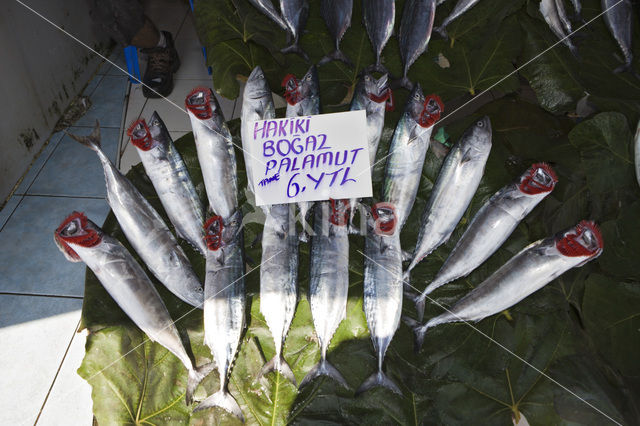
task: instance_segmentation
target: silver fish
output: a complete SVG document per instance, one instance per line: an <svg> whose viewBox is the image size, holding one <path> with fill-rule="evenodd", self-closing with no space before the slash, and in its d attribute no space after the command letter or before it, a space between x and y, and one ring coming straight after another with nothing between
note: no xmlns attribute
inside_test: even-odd
<svg viewBox="0 0 640 426"><path fill-rule="evenodd" d="M301 56L305 61L309 62L309 58L305 51L299 46L299 38L306 25L309 13L309 5L307 0L280 0L280 7L282 14L282 16L288 27L291 35L293 39L293 43L289 46L281 50L282 53L295 53Z"/></svg>
<svg viewBox="0 0 640 426"><path fill-rule="evenodd" d="M360 394L374 387L383 386L399 394L403 394L399 388L382 370L383 361L388 347L399 325L401 316L403 291L402 260L398 223L393 206L388 203L378 203L371 208L372 215L368 217L367 230L365 241L364 298L364 310L374 348L378 361L377 372L367 378L357 390L356 395Z"/></svg>
<svg viewBox="0 0 640 426"><path fill-rule="evenodd" d="M207 245L204 314L204 342L211 350L218 370L220 381L219 391L207 397L195 408L194 412L217 406L227 410L244 422L244 417L237 402L227 389L229 372L237 351L244 327L245 305L243 240L240 226L241 218L238 216L229 220L229 226L225 226L221 216L215 216L209 219L204 227L206 234Z"/></svg>
<svg viewBox="0 0 640 426"><path fill-rule="evenodd" d="M254 195L252 161L250 153L250 145L254 129L253 121L275 119L275 109L272 94L267 82L263 70L258 65L250 74L244 89L243 96L241 116L241 132L243 151L247 176L248 188Z"/></svg>
<svg viewBox="0 0 640 426"><path fill-rule="evenodd" d="M639 120L636 130L634 140L634 157L636 177L640 187L640 122Z"/></svg>
<svg viewBox="0 0 640 426"><path fill-rule="evenodd" d="M216 98L210 89L205 87L199 87L192 90L187 96L185 102L193 131L197 151L197 155L201 169L210 207L216 214L221 216L226 223L238 210L238 191L236 158L232 138L219 105Z"/></svg>
<svg viewBox="0 0 640 426"><path fill-rule="evenodd" d="M421 322L424 311L425 297L436 289L445 284L456 279L467 275L487 260L506 240L520 223L554 188L557 182L557 178L551 167L543 163L539 163L531 166L517 181L506 186L493 195L478 211L434 279L425 289L417 300L418 318Z"/></svg>
<svg viewBox="0 0 640 426"><path fill-rule="evenodd" d="M568 21L563 7L559 10L558 5L559 0L542 0L539 9L546 22L552 31L570 50L573 55L577 57L578 53L577 48L567 36L570 33L566 31L565 25Z"/></svg>
<svg viewBox="0 0 640 426"><path fill-rule="evenodd" d="M468 128L447 155L434 185L428 202L422 214L420 229L416 246L407 273L411 271L417 264L439 246L447 241L468 207L480 183L491 148L492 142L492 134L490 121L488 117L483 117Z"/></svg>
<svg viewBox="0 0 640 426"><path fill-rule="evenodd" d="M113 299L125 313L151 340L163 346L178 358L188 370L188 379L186 393L186 404L191 404L193 392L202 379L215 367L213 363L196 368L186 351L178 332L160 295L143 270L124 246L116 239L105 233L82 213L72 212L54 232L54 240L67 259L73 262L83 261L93 272Z"/></svg>
<svg viewBox="0 0 640 426"><path fill-rule="evenodd" d="M206 248L202 226L204 222L204 208L198 196L185 164L182 158L174 145L171 137L164 123L155 110L148 125L144 119L139 119L130 126L127 133L131 139L132 143L137 149L146 173L151 181L158 196L171 222L175 228L177 235L187 241L202 254L206 255Z"/></svg>
<svg viewBox="0 0 640 426"><path fill-rule="evenodd" d="M436 7L436 0L407 0L404 6L402 18L400 26L398 38L400 54L403 65L403 76L399 84L411 91L412 85L407 76L408 71L411 66L427 49L433 27Z"/></svg>
<svg viewBox="0 0 640 426"><path fill-rule="evenodd" d="M375 71L388 74L388 70L381 64L381 55L384 48L392 34L395 21L395 0L369 0L362 2L363 14L363 20L376 57L376 63L369 67L371 71Z"/></svg>
<svg viewBox="0 0 640 426"><path fill-rule="evenodd" d="M575 17L577 20L581 21L583 20L581 16L582 7L581 2L580 0L571 0L571 2L574 8L576 14Z"/></svg>
<svg viewBox="0 0 640 426"><path fill-rule="evenodd" d="M286 113L286 117L294 117L314 115L320 114L319 79L318 81L317 67L311 66L303 78L299 80L291 74L285 77L283 84L285 91L285 98L287 102ZM304 242L308 241L309 237L307 230L307 218L310 210L314 203L309 201L302 201L297 203L300 213L301 219L303 226L303 232L299 233L299 238Z"/></svg>
<svg viewBox="0 0 640 426"><path fill-rule="evenodd" d="M449 322L466 321L476 322L507 309L538 290L571 268L579 267L598 257L603 252L603 240L597 226L592 221L582 221L576 226L556 236L537 241L523 249L484 281L457 302L443 314L433 318L423 325L417 325L411 320L407 321L414 326L416 348L420 348L423 342L425 333L431 327Z"/></svg>
<svg viewBox="0 0 640 426"><path fill-rule="evenodd" d="M601 2L603 11L605 11L604 18L606 24L621 50L624 56L624 64L614 70L614 73L628 71L639 77L632 68L633 54L631 49L632 31L632 3L628 0L602 0Z"/></svg>
<svg viewBox="0 0 640 426"><path fill-rule="evenodd" d="M458 18L469 10L481 0L459 0L454 7L452 11L443 21L440 26L434 29L437 32L445 38L448 38L446 27L453 21Z"/></svg>
<svg viewBox="0 0 640 426"><path fill-rule="evenodd" d="M352 67L354 66L352 62L340 49L340 42L351 23L353 0L322 0L321 5L321 14L335 42L335 50L322 58L318 63L319 66L332 61L341 61Z"/></svg>
<svg viewBox="0 0 640 426"><path fill-rule="evenodd" d="M439 97L432 95L424 97L420 84L416 84L407 102L404 112L395 129L390 146L386 165L382 199L394 206L398 218L399 230L401 230L412 208L418 189L434 123L438 120L443 109L443 105Z"/></svg>
<svg viewBox="0 0 640 426"><path fill-rule="evenodd" d="M273 21L284 30L288 32L288 25L280 15L274 6L271 0L249 0L254 6Z"/></svg>
<svg viewBox="0 0 640 426"><path fill-rule="evenodd" d="M298 239L295 228L295 219L293 206L286 204L271 205L266 217L262 237L262 263L260 269L260 310L274 339L275 349L275 355L261 370L261 376L271 371L279 371L282 375L295 384L296 380L292 371L282 354L283 345L296 309L297 301L298 253Z"/></svg>
<svg viewBox="0 0 640 426"><path fill-rule="evenodd" d="M96 126L90 136L82 136L70 135L75 140L96 152L103 166L107 189L107 201L111 208L126 237L153 275L168 288L171 292L184 301L195 307L202 308L204 299L202 286L192 268L186 255L161 217L138 190L111 162L101 149L99 125L96 121Z"/></svg>
<svg viewBox="0 0 640 426"><path fill-rule="evenodd" d="M332 200L318 203L315 210L314 234L312 238L311 253L309 301L314 325L321 349L321 360L307 374L300 384L301 387L322 375L326 375L334 379L344 387L348 389L348 384L340 372L327 361L326 357L329 344L340 323L346 316L346 311L349 283L349 247L347 226L348 220L348 200Z"/></svg>

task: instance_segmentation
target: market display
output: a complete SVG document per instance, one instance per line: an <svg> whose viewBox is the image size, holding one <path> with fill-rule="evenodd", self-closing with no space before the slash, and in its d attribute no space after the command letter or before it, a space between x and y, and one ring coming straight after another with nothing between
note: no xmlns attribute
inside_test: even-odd
<svg viewBox="0 0 640 426"><path fill-rule="evenodd" d="M404 6L403 13L398 38L400 52L403 68L403 74L401 80L397 83L401 86L410 90L413 86L407 75L410 67L416 60L421 55L426 51L431 35L435 16L436 6L435 0L408 0Z"/></svg>
<svg viewBox="0 0 640 426"><path fill-rule="evenodd" d="M335 50L324 57L318 62L318 66L323 65L331 61L341 61L352 67L354 66L352 62L340 49L340 42L351 23L353 4L353 0L322 0L321 5L321 10L323 18L327 25L329 32L335 40Z"/></svg>

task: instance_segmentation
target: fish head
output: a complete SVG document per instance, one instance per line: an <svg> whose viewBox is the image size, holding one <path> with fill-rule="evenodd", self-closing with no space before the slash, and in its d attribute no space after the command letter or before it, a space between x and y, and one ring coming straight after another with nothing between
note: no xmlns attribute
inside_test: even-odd
<svg viewBox="0 0 640 426"><path fill-rule="evenodd" d="M209 250L215 251L221 248L223 244L223 232L225 228L224 226L223 219L221 216L216 215L207 220L204 226L205 236L205 242Z"/></svg>
<svg viewBox="0 0 640 426"><path fill-rule="evenodd" d="M432 126L439 120L444 109L444 105L439 96L432 94L425 97L419 83L417 83L411 93L406 108L406 112L410 114L415 122L423 128L427 128Z"/></svg>
<svg viewBox="0 0 640 426"><path fill-rule="evenodd" d="M492 135L491 121L487 115L475 121L469 128L467 128L461 139L465 145L464 150L472 156L475 154L486 154L491 147Z"/></svg>
<svg viewBox="0 0 640 426"><path fill-rule="evenodd" d="M576 226L560 234L556 239L555 245L558 251L563 255L569 257L586 257L585 262L599 256L603 250L603 240L602 235L597 225L592 221L583 220Z"/></svg>
<svg viewBox="0 0 640 426"><path fill-rule="evenodd" d="M284 90L284 95L286 102L290 105L295 105L301 101L301 83L294 74L287 74L283 79L281 85Z"/></svg>
<svg viewBox="0 0 640 426"><path fill-rule="evenodd" d="M319 98L319 79L316 65L312 65L302 79L300 88L301 90L301 94L303 99L314 98Z"/></svg>
<svg viewBox="0 0 640 426"><path fill-rule="evenodd" d="M207 120L216 117L221 116L222 112L215 96L210 88L206 87L196 87L188 94L185 100L185 105L188 112L197 118L203 120Z"/></svg>
<svg viewBox="0 0 640 426"><path fill-rule="evenodd" d="M389 86L389 80L387 74L382 75L379 79L375 79L371 73L365 73L362 78L362 85L365 95L372 101L376 103L385 103L392 105L391 101L392 97L392 92Z"/></svg>
<svg viewBox="0 0 640 426"><path fill-rule="evenodd" d="M247 82L245 86L243 97L249 99L260 99L270 95L271 93L264 73L260 66L256 66L250 74L248 78Z"/></svg>
<svg viewBox="0 0 640 426"><path fill-rule="evenodd" d="M558 180L557 176L552 168L546 163L535 163L522 175L518 184L518 189L523 193L529 195L533 195L552 192Z"/></svg>
<svg viewBox="0 0 640 426"><path fill-rule="evenodd" d="M172 140L168 130L164 122L156 111L154 111L148 123L148 127L155 144L168 145Z"/></svg>
<svg viewBox="0 0 640 426"><path fill-rule="evenodd" d="M76 245L84 247L94 247L102 241L102 231L81 212L74 211L66 218L56 230L54 234L54 240L59 249L69 261L76 262L82 261L80 258L71 245Z"/></svg>
<svg viewBox="0 0 640 426"><path fill-rule="evenodd" d="M332 198L330 200L331 213L329 219L331 223L337 226L344 226L348 224L350 215L350 201L347 199L342 199L336 200Z"/></svg>
<svg viewBox="0 0 640 426"><path fill-rule="evenodd" d="M397 219L396 210L393 204L386 202L380 202L373 205L371 209L371 216L374 222L374 232L379 235L393 235L396 229Z"/></svg>
<svg viewBox="0 0 640 426"><path fill-rule="evenodd" d="M155 145L154 139L152 135L151 131L145 119L141 118L132 123L128 128L127 133L131 141L134 146L142 151L148 151L152 149Z"/></svg>

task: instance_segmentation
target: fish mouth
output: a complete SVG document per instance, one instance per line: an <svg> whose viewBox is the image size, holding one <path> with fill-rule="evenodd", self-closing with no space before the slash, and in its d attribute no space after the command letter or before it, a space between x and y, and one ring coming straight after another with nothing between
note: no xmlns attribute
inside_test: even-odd
<svg viewBox="0 0 640 426"><path fill-rule="evenodd" d="M583 220L575 227L564 233L560 239L556 243L556 247L561 254L568 257L587 257L591 258L599 256L602 252L604 243L601 232L595 222L591 221Z"/></svg>
<svg viewBox="0 0 640 426"><path fill-rule="evenodd" d="M222 247L222 238L224 226L223 220L221 216L217 215L212 217L206 222L204 226L205 234L205 242L209 250L216 251Z"/></svg>
<svg viewBox="0 0 640 426"><path fill-rule="evenodd" d="M334 199L330 199L331 210L331 214L329 220L333 224L337 226L343 226L347 225L349 219L350 205L349 200L343 199L336 200Z"/></svg>
<svg viewBox="0 0 640 426"><path fill-rule="evenodd" d="M210 88L202 87L196 87L188 94L185 100L185 105L188 111L198 118L203 120L210 119L213 115L213 110L211 104L211 100L213 95Z"/></svg>
<svg viewBox="0 0 640 426"><path fill-rule="evenodd" d="M530 169L525 174L521 179L519 186L520 191L528 195L532 195L551 192L554 188L558 180L557 176L553 169L546 163L537 163L532 165Z"/></svg>
<svg viewBox="0 0 640 426"><path fill-rule="evenodd" d="M153 139L149 128L145 120L142 118L135 121L128 127L127 134L130 138L133 145L143 151L149 151L153 146Z"/></svg>
<svg viewBox="0 0 640 426"><path fill-rule="evenodd" d="M369 99L377 103L381 103L386 102L385 107L387 111L393 110L394 106L393 93L391 89L388 84L388 75L384 73L375 83L375 93L369 91L368 95Z"/></svg>
<svg viewBox="0 0 640 426"><path fill-rule="evenodd" d="M433 126L440 118L443 111L444 111L444 107L443 103L441 99L438 95L432 94L425 98L422 106L422 110L417 121L420 126L426 128Z"/></svg>
<svg viewBox="0 0 640 426"><path fill-rule="evenodd" d="M395 208L392 203L382 202L374 204L371 208L371 213L375 223L374 229L376 234L381 235L392 235L395 230L397 222L397 217Z"/></svg>
<svg viewBox="0 0 640 426"><path fill-rule="evenodd" d="M294 74L287 74L283 79L281 84L285 91L284 96L288 104L293 106L300 102L303 98L301 91L301 83Z"/></svg>
<svg viewBox="0 0 640 426"><path fill-rule="evenodd" d="M85 214L80 212L74 211L66 218L56 230L54 234L54 240L60 249L70 261L79 261L80 259L77 253L73 250L69 244L75 244L84 247L92 247L98 244L102 241L102 237L98 231L89 225L89 221Z"/></svg>

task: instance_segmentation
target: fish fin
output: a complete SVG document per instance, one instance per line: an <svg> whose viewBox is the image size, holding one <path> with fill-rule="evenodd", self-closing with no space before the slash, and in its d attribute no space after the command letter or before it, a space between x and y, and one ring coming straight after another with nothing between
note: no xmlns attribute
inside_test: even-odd
<svg viewBox="0 0 640 426"><path fill-rule="evenodd" d="M434 27L433 31L437 32L440 36L446 40L449 38L446 30L446 26L440 26L435 28Z"/></svg>
<svg viewBox="0 0 640 426"><path fill-rule="evenodd" d="M355 394L357 396L375 387L381 386L386 388L402 396L402 392L398 386L388 377L381 371L377 371L377 372L368 377L361 385L358 389Z"/></svg>
<svg viewBox="0 0 640 426"><path fill-rule="evenodd" d="M189 405L193 402L193 394L195 390L200 383L215 367L215 362L211 362L203 365L195 369L188 372L188 376L186 394L185 396L186 404Z"/></svg>
<svg viewBox="0 0 640 426"><path fill-rule="evenodd" d="M91 134L87 136L80 136L66 132L65 133L73 139L85 146L97 152L101 149L101 138L99 121L96 118L96 123L94 128Z"/></svg>
<svg viewBox="0 0 640 426"><path fill-rule="evenodd" d="M259 377L263 376L268 373L272 371L278 371L284 377L291 382L297 387L297 382L291 368L282 355L276 354L273 358L264 365L259 374Z"/></svg>
<svg viewBox="0 0 640 426"><path fill-rule="evenodd" d="M244 417L240 407L234 397L229 392L221 390L208 397L195 407L193 413L214 407L219 407L234 415L244 423Z"/></svg>
<svg viewBox="0 0 640 426"><path fill-rule="evenodd" d="M306 52L298 45L296 40L296 42L287 47L283 48L280 52L284 54L294 53L297 54L303 58L306 62L310 62L310 60Z"/></svg>
<svg viewBox="0 0 640 426"><path fill-rule="evenodd" d="M581 57L578 51L578 49L572 42L568 47L573 56L579 61L581 60Z"/></svg>
<svg viewBox="0 0 640 426"><path fill-rule="evenodd" d="M412 259L413 255L414 254L410 252L405 250L402 250L401 253L403 262L409 261ZM409 272L408 270L405 274L405 276L407 276Z"/></svg>
<svg viewBox="0 0 640 426"><path fill-rule="evenodd" d="M627 72L631 73L635 78L640 79L640 75L633 69L631 64L630 63L626 63L614 69L613 73L618 74L618 73Z"/></svg>
<svg viewBox="0 0 640 426"><path fill-rule="evenodd" d="M333 379L346 389L350 389L346 381L340 372L325 359L321 359L307 374L301 382L299 387L301 388L305 386L312 381L318 377L323 376L327 376Z"/></svg>
<svg viewBox="0 0 640 426"><path fill-rule="evenodd" d="M391 75L389 71L384 65L380 64L372 64L368 66L367 66L363 72L370 73L377 72L381 74L387 74L391 79Z"/></svg>
<svg viewBox="0 0 640 426"><path fill-rule="evenodd" d="M410 91L413 90L414 85L408 77L405 76L400 79L393 81L392 86L395 88L404 88Z"/></svg>
<svg viewBox="0 0 640 426"><path fill-rule="evenodd" d="M422 324L421 322L405 316L402 316L403 322L413 329L414 337L414 350L416 354L419 352L424 342L425 335L428 328L431 328L426 324Z"/></svg>
<svg viewBox="0 0 640 426"><path fill-rule="evenodd" d="M318 67L319 66L323 65L332 61L340 61L344 63L353 69L354 65L353 63L341 50L337 49L323 57L318 63Z"/></svg>

